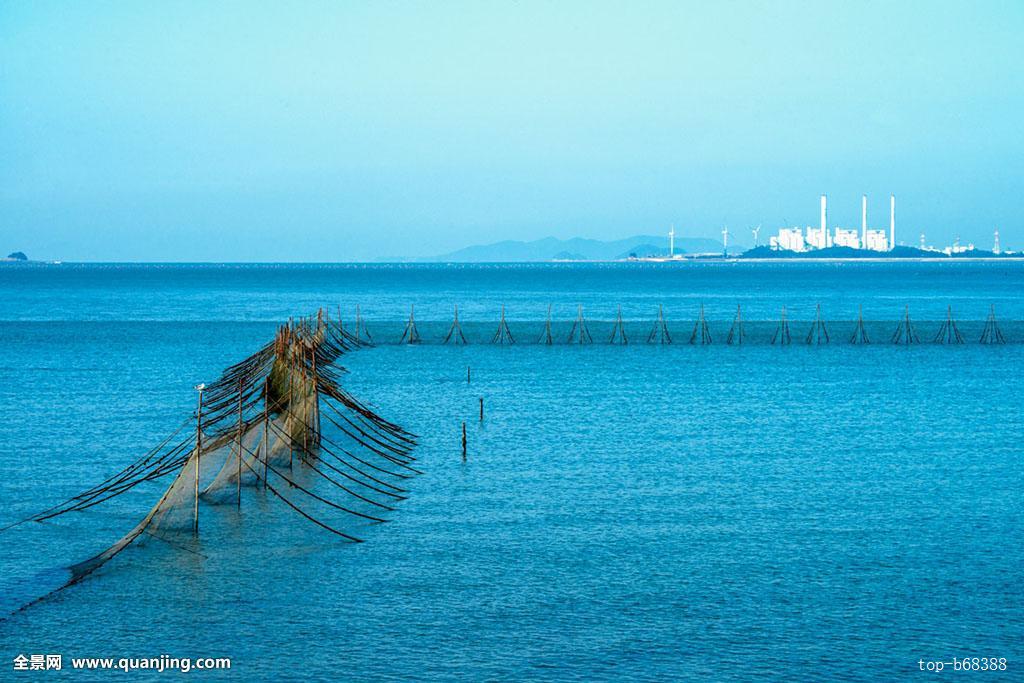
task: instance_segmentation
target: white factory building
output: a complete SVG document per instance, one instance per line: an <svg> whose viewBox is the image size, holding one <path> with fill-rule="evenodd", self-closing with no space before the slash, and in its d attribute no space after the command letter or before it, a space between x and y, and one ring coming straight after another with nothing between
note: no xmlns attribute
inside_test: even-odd
<svg viewBox="0 0 1024 683"><path fill-rule="evenodd" d="M895 196L890 194L890 221L889 230L879 229L869 229L867 223L867 195L862 196L862 223L860 229L835 227L832 231L827 226L827 195L821 195L820 204L820 222L818 227L809 226L803 229L799 227L780 228L776 236L770 237L769 243L772 250L786 250L800 252L838 246L882 252L890 251L895 244Z"/></svg>

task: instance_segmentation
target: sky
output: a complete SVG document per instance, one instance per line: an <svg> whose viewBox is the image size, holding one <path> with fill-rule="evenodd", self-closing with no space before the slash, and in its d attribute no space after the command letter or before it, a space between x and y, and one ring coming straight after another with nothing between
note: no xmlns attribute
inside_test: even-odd
<svg viewBox="0 0 1024 683"><path fill-rule="evenodd" d="M552 236L609 239L666 232L674 222L678 236L718 237L727 225L737 242L750 245L750 227L762 224L761 239L780 226L817 224L819 194L829 194L829 225L860 226L860 195L868 194L870 227L887 227L889 193L897 196L897 241L945 244L957 237L989 249L997 227L1004 247L1024 247L1024 3L1014 2L465 2L62 2L6 0L0 4L0 251L22 250L35 259L118 261L344 261L436 255L474 244Z"/></svg>

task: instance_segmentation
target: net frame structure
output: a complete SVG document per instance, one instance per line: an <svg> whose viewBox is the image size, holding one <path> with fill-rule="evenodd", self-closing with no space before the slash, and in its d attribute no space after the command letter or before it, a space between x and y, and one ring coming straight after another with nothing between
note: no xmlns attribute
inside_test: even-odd
<svg viewBox="0 0 1024 683"><path fill-rule="evenodd" d="M154 448L100 483L10 526L53 519L70 513L87 511L149 482L170 478L167 488L140 522L104 551L68 567L71 576L57 591L80 582L145 535L166 538L176 533L200 534L201 509L209 505L242 505L243 490L259 490L307 521L348 542L362 542L339 517L374 523L382 522L408 494L404 481L423 473L414 466L417 436L384 418L343 388L341 378L347 371L338 361L343 355L370 344L365 337L348 332L322 308L314 316L291 320L277 329L274 339L245 359L227 368L215 382L196 386L199 396L196 412Z"/></svg>

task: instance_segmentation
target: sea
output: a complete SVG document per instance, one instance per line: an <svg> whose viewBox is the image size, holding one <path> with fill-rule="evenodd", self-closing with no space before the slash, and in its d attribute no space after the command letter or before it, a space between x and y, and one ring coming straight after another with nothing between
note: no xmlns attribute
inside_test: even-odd
<svg viewBox="0 0 1024 683"><path fill-rule="evenodd" d="M74 659L230 658L231 668L188 673L203 680L354 681L461 680L614 681L695 680L864 681L921 678L1024 680L1024 458L1024 294L1024 264L1011 262L707 263L536 264L73 264L0 266L0 596L0 679L178 679L176 672L73 670ZM416 475L387 523L356 525L364 544L345 543L254 487L243 491L241 506L202 504L199 538L145 538L77 585L50 594L66 566L105 549L144 516L168 482L159 480L95 508L42 523L11 525L116 473L188 421L196 403L195 388L270 340L279 324L320 310L372 335L374 344L342 356L344 387L383 416L418 435ZM62 655L61 671L13 672L17 656ZM445 343L457 308L467 345ZM412 320L421 343L401 344ZM953 671L965 659L984 674ZM512 338L494 337L503 315ZM851 343L861 323L870 343Z"/></svg>

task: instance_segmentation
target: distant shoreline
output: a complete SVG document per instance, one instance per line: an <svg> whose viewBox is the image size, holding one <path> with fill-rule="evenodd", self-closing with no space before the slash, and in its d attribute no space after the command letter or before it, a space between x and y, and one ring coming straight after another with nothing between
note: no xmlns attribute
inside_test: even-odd
<svg viewBox="0 0 1024 683"><path fill-rule="evenodd" d="M0 260L0 268L7 266L14 268L25 267L98 266L152 266L156 267L179 266L375 266L396 265L406 267L449 265L457 266L506 265L638 264L661 264L665 265L703 263L980 263L1024 262L1024 254L1018 256L980 257L941 256L937 257L777 257L708 256L676 258L672 259L656 257L628 259L567 259L488 261L404 261L397 260L377 261L364 260L360 261L24 261Z"/></svg>
<svg viewBox="0 0 1024 683"><path fill-rule="evenodd" d="M1024 255L1019 256L975 257L946 256L928 257L753 257L734 256L726 257L694 257L678 259L657 258L643 259L634 259L622 262L657 263L704 262L744 262L748 263L795 262L813 262L822 263L835 262L852 263L865 262L876 263L921 262L993 262L1024 261Z"/></svg>

